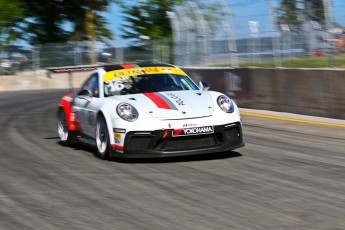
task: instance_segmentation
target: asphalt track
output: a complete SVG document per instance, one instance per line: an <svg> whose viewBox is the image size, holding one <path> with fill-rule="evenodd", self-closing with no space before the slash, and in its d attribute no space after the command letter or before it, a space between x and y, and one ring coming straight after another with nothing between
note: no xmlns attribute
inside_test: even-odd
<svg viewBox="0 0 345 230"><path fill-rule="evenodd" d="M120 160L103 161L93 156L94 150L83 147L71 148L62 146L58 142L55 113L58 100L66 91L32 91L0 93L0 229L46 229L145 229L149 230L158 229L291 229L345 229L345 128L323 124L317 124L243 114L244 131L246 146L233 152L203 156L155 160Z"/></svg>

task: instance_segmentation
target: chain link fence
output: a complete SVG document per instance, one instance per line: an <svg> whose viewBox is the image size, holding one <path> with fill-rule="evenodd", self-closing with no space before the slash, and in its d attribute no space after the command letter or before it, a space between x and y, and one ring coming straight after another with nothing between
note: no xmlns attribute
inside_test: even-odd
<svg viewBox="0 0 345 230"><path fill-rule="evenodd" d="M217 23L212 23L204 16L198 4L189 2L182 6L177 7L174 12L166 12L170 18L173 31L173 41L156 41L148 40L139 46L113 47L99 43L90 46L87 42L75 42L37 45L29 48L14 46L0 47L0 74L13 74L18 71L43 69L50 67L70 66L96 64L106 64L142 62L158 62L171 63L181 66L230 66L237 67L243 63L255 66L264 61L272 61L276 67L283 67L281 60L292 60L296 58L314 55L318 56L345 53L345 28L341 25L329 22L322 24L308 20L304 21L302 26L297 28L291 25L279 25L275 23L274 6L270 0L259 0L253 5L252 1L246 0L242 2L226 1L233 3L228 5L223 1L218 1L221 10ZM330 6L332 12L336 6L339 12L345 12L345 3ZM345 18L345 13L341 15L333 15L333 18ZM91 63L91 56L96 57L97 63ZM93 51L89 51L89 47L95 47ZM335 66L330 60L329 66ZM243 12L237 9L247 9ZM232 13L233 10L241 13ZM257 9L265 9L261 11Z"/></svg>
<svg viewBox="0 0 345 230"><path fill-rule="evenodd" d="M92 53L89 51L87 42L83 43L56 43L40 45L35 46L29 49L25 49L21 47L14 46L8 47L0 47L0 74L4 75L13 74L18 71L44 69L50 67L75 66L83 65L102 64L128 63L141 62L156 62L173 63L172 56L172 52L173 48L171 42L165 41L157 41L149 42L149 41L140 46L122 47L118 48L114 47L110 47L104 44L97 43L93 46L97 48ZM92 55L96 56L96 63L91 63Z"/></svg>

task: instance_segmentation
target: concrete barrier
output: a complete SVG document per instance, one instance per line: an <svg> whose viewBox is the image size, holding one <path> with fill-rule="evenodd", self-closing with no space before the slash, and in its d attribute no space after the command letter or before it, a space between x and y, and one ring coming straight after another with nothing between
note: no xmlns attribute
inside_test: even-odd
<svg viewBox="0 0 345 230"><path fill-rule="evenodd" d="M210 82L211 89L224 92L235 100L240 107L277 111L332 118L345 119L345 91L342 86L345 86L345 70L335 69L273 69L251 68L236 69L228 68L206 68L201 69L191 68L185 68L184 71L192 78L197 81L202 79Z"/></svg>
<svg viewBox="0 0 345 230"><path fill-rule="evenodd" d="M277 111L332 118L345 119L345 90L342 89L345 84L345 70L335 69L283 69L243 68L236 69L230 68L182 68L191 78L197 82L201 80L208 81L211 85L211 90L221 91L225 93L235 100L240 107ZM0 76L0 91L34 89L60 89L80 86L90 74L91 71L68 73L50 74L46 71L40 71L19 73L13 76Z"/></svg>
<svg viewBox="0 0 345 230"><path fill-rule="evenodd" d="M87 77L90 75L91 71L80 72L70 73L72 74L66 73L50 74L45 70L41 70L37 71L34 71L17 73L16 75L12 75L0 76L0 91L28 90L51 89L66 89L72 86L76 87L80 87Z"/></svg>

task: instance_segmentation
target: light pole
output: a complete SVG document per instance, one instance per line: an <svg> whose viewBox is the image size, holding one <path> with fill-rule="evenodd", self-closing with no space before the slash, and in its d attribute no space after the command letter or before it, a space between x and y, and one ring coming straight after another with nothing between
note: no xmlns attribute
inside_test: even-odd
<svg viewBox="0 0 345 230"><path fill-rule="evenodd" d="M232 22L232 15L230 10L228 6L225 2L224 0L220 0L220 5L224 7L225 16L226 16L222 23L223 25L224 30L226 34L227 39L228 49L230 57L231 66L235 67L239 67L239 62L237 52L237 47L236 40L233 36L232 27L233 29Z"/></svg>
<svg viewBox="0 0 345 230"><path fill-rule="evenodd" d="M269 8L269 12L271 24L272 28L271 27L272 45L272 49L274 61L274 66L277 67L281 67L280 47L279 36L279 34L277 28L277 24L276 15L274 11L274 6L272 0L267 0L267 1Z"/></svg>
<svg viewBox="0 0 345 230"><path fill-rule="evenodd" d="M259 30L258 31L259 23L256 21L249 21L248 23L250 28L252 41L252 61L255 62L257 61L256 58L258 52L257 51L257 47L256 42L258 38Z"/></svg>
<svg viewBox="0 0 345 230"><path fill-rule="evenodd" d="M330 58L330 63L331 67L335 67L336 66L334 54L335 52L335 44L333 40L334 38L333 33L333 29L332 10L332 6L331 8L332 3L331 0L323 0L324 12L325 17L326 27L328 38L331 42L332 40L331 46L331 50L332 50Z"/></svg>

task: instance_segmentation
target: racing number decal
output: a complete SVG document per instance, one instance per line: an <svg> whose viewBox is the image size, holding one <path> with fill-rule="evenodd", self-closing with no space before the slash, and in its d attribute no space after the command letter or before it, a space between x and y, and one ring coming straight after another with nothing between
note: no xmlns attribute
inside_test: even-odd
<svg viewBox="0 0 345 230"><path fill-rule="evenodd" d="M110 80L106 82L105 81L105 85L109 87L109 90L113 92L120 91L125 88L124 83L123 85L123 80L121 79L118 79L114 80Z"/></svg>

